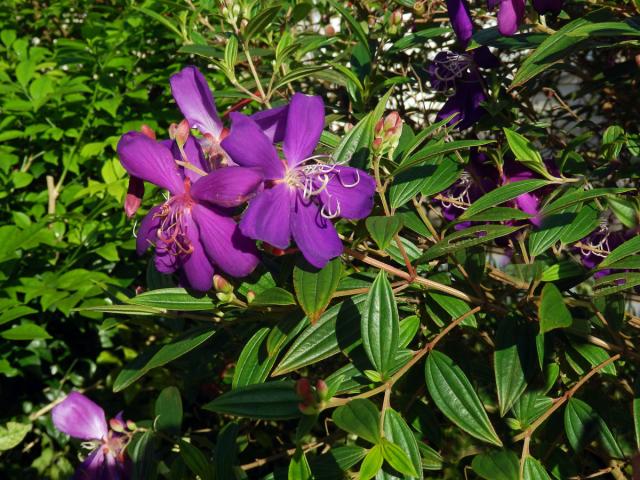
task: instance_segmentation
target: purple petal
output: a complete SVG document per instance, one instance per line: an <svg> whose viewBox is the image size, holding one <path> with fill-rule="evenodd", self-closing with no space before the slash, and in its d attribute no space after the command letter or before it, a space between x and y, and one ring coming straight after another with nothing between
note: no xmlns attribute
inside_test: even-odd
<svg viewBox="0 0 640 480"><path fill-rule="evenodd" d="M163 145L138 132L129 132L121 137L117 147L117 151L122 164L129 174L150 182L168 190L173 194L182 193L184 189L183 179L180 171L175 163L170 150Z"/></svg>
<svg viewBox="0 0 640 480"><path fill-rule="evenodd" d="M54 407L52 411L52 419L55 427L60 431L72 437L84 440L100 440L107 436L108 431L108 427L104 411L101 407L85 396L76 392L71 392L62 402Z"/></svg>
<svg viewBox="0 0 640 480"><path fill-rule="evenodd" d="M235 277L244 277L253 271L257 265L259 260L254 242L243 235L235 222L230 218L222 216L203 206L195 204L192 210L194 219L197 223L201 239L209 259L227 273Z"/></svg>
<svg viewBox="0 0 640 480"><path fill-rule="evenodd" d="M373 207L376 188L375 180L365 172L356 168L336 165L331 173L329 173L330 179L325 189L321 192L320 197L327 213L332 213L337 211L340 217L351 219L359 219L364 218L369 215Z"/></svg>
<svg viewBox="0 0 640 480"><path fill-rule="evenodd" d="M498 14L498 24L499 30L502 35L509 36L516 33L524 17L525 11L525 0L502 0Z"/></svg>
<svg viewBox="0 0 640 480"><path fill-rule="evenodd" d="M218 138L222 130L222 124L217 114L213 96L205 78L201 72L194 66L190 66L185 68L170 78L170 83L173 96L180 110L189 123L192 128L196 128L203 134L208 133Z"/></svg>
<svg viewBox="0 0 640 480"><path fill-rule="evenodd" d="M77 469L73 477L73 480L102 480L104 477L105 455L101 446L93 450Z"/></svg>
<svg viewBox="0 0 640 480"><path fill-rule="evenodd" d="M263 178L260 172L255 169L240 167L225 167L211 172L206 177L201 177L193 185L191 189L191 194L194 199L225 207L230 207L237 206L247 201L256 191L262 183Z"/></svg>
<svg viewBox="0 0 640 480"><path fill-rule="evenodd" d="M161 211L162 205L157 205L149 211L142 221L138 230L136 240L136 250L138 255L142 255L147 250L149 246L155 244L157 239L157 231L160 226L161 219L155 215Z"/></svg>
<svg viewBox="0 0 640 480"><path fill-rule="evenodd" d="M452 23L454 31L463 47L466 47L473 34L473 25L468 5L466 0L446 0L449 17Z"/></svg>
<svg viewBox="0 0 640 480"><path fill-rule="evenodd" d="M475 62L480 68L489 69L496 68L500 66L500 62L499 58L492 53L487 46L483 46L473 50L472 54Z"/></svg>
<svg viewBox="0 0 640 480"><path fill-rule="evenodd" d="M291 218L291 229L294 240L308 262L318 268L323 268L328 261L340 255L343 250L343 246L333 225L330 221L321 216L320 209L315 203L305 200L298 194Z"/></svg>
<svg viewBox="0 0 640 480"><path fill-rule="evenodd" d="M232 124L229 135L220 144L235 163L241 166L260 168L266 179L279 179L284 177L284 166L270 140L262 131L256 122L244 115L232 111L231 116Z"/></svg>
<svg viewBox="0 0 640 480"><path fill-rule="evenodd" d="M487 0L487 8L491 10L492 10L503 0Z"/></svg>
<svg viewBox="0 0 640 480"><path fill-rule="evenodd" d="M521 195L516 198L516 203L519 209L526 213L533 215L537 215L539 208L539 201L538 197L534 194L530 193L526 193Z"/></svg>
<svg viewBox="0 0 640 480"><path fill-rule="evenodd" d="M312 155L319 141L324 125L324 103L321 97L317 96L308 96L300 93L296 93L290 102L285 135L283 143L283 151L289 165L292 167L305 160Z"/></svg>
<svg viewBox="0 0 640 480"><path fill-rule="evenodd" d="M211 171L211 166L206 160L200 144L193 136L189 136L183 148L187 162L198 169L207 173ZM170 141L170 148L174 159L180 161L184 161L184 160L177 143L174 141ZM195 171L185 167L183 170L186 177L190 179L192 183L201 178L201 175Z"/></svg>
<svg viewBox="0 0 640 480"><path fill-rule="evenodd" d="M202 239L200 237L199 230L195 218L191 215L188 215L187 228L189 238L193 251L187 255L181 266L185 277L190 287L201 292L205 292L211 289L214 271L213 267L206 254Z"/></svg>
<svg viewBox="0 0 640 480"><path fill-rule="evenodd" d="M478 121L486 112L481 103L487 99L486 95L479 81L471 81L467 82L460 82L457 86L455 94L449 98L437 115L437 120L442 120L454 114L458 114L451 120L450 125L457 122L457 128L463 130L469 127Z"/></svg>
<svg viewBox="0 0 640 480"><path fill-rule="evenodd" d="M283 141L285 134L289 105L284 105L252 114L250 118L255 121L272 143L279 143Z"/></svg>
<svg viewBox="0 0 640 480"><path fill-rule="evenodd" d="M289 246L291 237L290 222L291 203L295 200L294 194L286 184L281 183L264 190L252 199L240 222L240 228L243 234L252 239L264 241L277 248L284 249Z"/></svg>
<svg viewBox="0 0 640 480"><path fill-rule="evenodd" d="M159 238L156 243L156 248L154 262L158 272L169 275L175 272L179 268L178 257L178 253L176 251L174 246L169 246Z"/></svg>

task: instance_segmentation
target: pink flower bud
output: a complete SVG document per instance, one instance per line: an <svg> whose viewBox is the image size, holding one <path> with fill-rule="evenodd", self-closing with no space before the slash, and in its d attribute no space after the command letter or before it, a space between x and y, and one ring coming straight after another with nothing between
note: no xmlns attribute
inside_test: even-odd
<svg viewBox="0 0 640 480"><path fill-rule="evenodd" d="M132 218L140 206L144 192L144 182L140 178L131 176L129 179L128 190L125 198L124 209L128 218Z"/></svg>
<svg viewBox="0 0 640 480"><path fill-rule="evenodd" d="M117 418L113 418L109 420L109 425L111 430L118 433L122 433L125 431L126 427L125 423L120 420Z"/></svg>
<svg viewBox="0 0 640 480"><path fill-rule="evenodd" d="M188 121L184 118L177 126L175 133L175 138L176 142L181 149L184 146L187 140L190 133L190 127Z"/></svg>
<svg viewBox="0 0 640 480"><path fill-rule="evenodd" d="M324 380L321 379L317 381L316 386L316 391L320 400L324 402L328 400L329 390L328 386Z"/></svg>
<svg viewBox="0 0 640 480"><path fill-rule="evenodd" d="M397 111L393 111L386 116L384 120L384 130L392 135L396 133L400 129L402 125L402 119Z"/></svg>
<svg viewBox="0 0 640 480"><path fill-rule="evenodd" d="M385 127L383 118L381 119L376 123L374 131L376 135L384 133L383 132Z"/></svg>
<svg viewBox="0 0 640 480"><path fill-rule="evenodd" d="M391 25L395 26L399 26L402 22L402 13L401 9L397 9L393 11L391 15L390 20Z"/></svg>
<svg viewBox="0 0 640 480"><path fill-rule="evenodd" d="M246 295L246 299L249 304L253 302L254 301L256 297L256 293L254 291L250 290L249 290Z"/></svg>
<svg viewBox="0 0 640 480"><path fill-rule="evenodd" d="M310 382L307 378L300 378L296 383L296 394L304 400L307 400L312 394Z"/></svg>
<svg viewBox="0 0 640 480"><path fill-rule="evenodd" d="M223 277L217 274L213 275L213 283L214 287L217 292L229 293L233 293L233 286Z"/></svg>
<svg viewBox="0 0 640 480"><path fill-rule="evenodd" d="M154 131L147 125L143 124L140 129L140 132L149 138L150 138L154 140L156 139L156 135Z"/></svg>
<svg viewBox="0 0 640 480"><path fill-rule="evenodd" d="M376 137L373 142L373 149L377 151L380 150L380 149L382 145L382 138L378 137Z"/></svg>

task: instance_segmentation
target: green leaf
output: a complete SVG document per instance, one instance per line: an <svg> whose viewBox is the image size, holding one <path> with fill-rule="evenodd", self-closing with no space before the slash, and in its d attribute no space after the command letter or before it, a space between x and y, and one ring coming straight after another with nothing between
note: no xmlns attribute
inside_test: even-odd
<svg viewBox="0 0 640 480"><path fill-rule="evenodd" d="M515 75L510 88L515 88L525 83L541 73L554 64L563 62L566 58L570 58L570 54L585 44L589 37L597 36L601 34L616 35L636 35L640 32L623 22L608 22L604 20L615 19L608 10L602 9L587 14L570 22L545 39L533 53L526 58ZM612 32L612 26L615 32Z"/></svg>
<svg viewBox="0 0 640 480"><path fill-rule="evenodd" d="M541 394L536 391L530 391L523 393L514 404L512 410L515 417L523 430L527 428L553 405L553 399L550 398Z"/></svg>
<svg viewBox="0 0 640 480"><path fill-rule="evenodd" d="M530 456L529 456L524 460L523 480L551 480L549 475L539 461Z"/></svg>
<svg viewBox="0 0 640 480"><path fill-rule="evenodd" d="M380 440L379 424L380 418L380 414L377 407L370 400L364 399L355 399L344 405L337 408L333 413L332 418L334 422L340 429L356 435L372 443L377 444Z"/></svg>
<svg viewBox="0 0 640 480"><path fill-rule="evenodd" d="M258 383L262 383L268 378L269 372L273 366L277 357L274 351L271 355L267 351L266 340L270 332L270 328L264 327L257 331L245 345L241 352L236 365L232 382L232 388L236 388Z"/></svg>
<svg viewBox="0 0 640 480"><path fill-rule="evenodd" d="M324 313L316 323L307 327L296 339L272 374L274 376L285 374L304 366L312 364L336 354L342 349L347 349L360 339L360 317L367 295L358 295L333 306Z"/></svg>
<svg viewBox="0 0 640 480"><path fill-rule="evenodd" d="M559 241L565 229L570 227L572 223L577 217L576 213L567 210L556 214L544 217L539 227L535 228L530 234L528 243L529 253L532 257L538 256ZM575 210L572 206L570 210Z"/></svg>
<svg viewBox="0 0 640 480"><path fill-rule="evenodd" d="M152 480L157 478L157 473L158 461L156 457L157 443L157 439L153 431L149 430L135 437L135 440L126 450L131 459L133 467L132 470L132 479L137 480Z"/></svg>
<svg viewBox="0 0 640 480"><path fill-rule="evenodd" d="M217 438L215 450L215 470L217 479L228 478L235 478L234 466L237 462L237 456L238 450L236 440L240 429L238 424L234 422L229 422L220 431Z"/></svg>
<svg viewBox="0 0 640 480"><path fill-rule="evenodd" d="M368 36L364 29L356 19L352 16L350 12L339 3L334 0L329 0L329 2L333 8L339 12L342 17L346 20L350 27L353 33L358 39L361 44L369 51Z"/></svg>
<svg viewBox="0 0 640 480"><path fill-rule="evenodd" d="M525 220L531 218L533 216L515 208L507 207L494 207L468 218L466 221L496 221L519 220Z"/></svg>
<svg viewBox="0 0 640 480"><path fill-rule="evenodd" d="M546 268L543 272L540 280L544 282L554 282L558 280L570 278L582 275L584 272L584 268L577 263L571 260L566 260L552 265Z"/></svg>
<svg viewBox="0 0 640 480"><path fill-rule="evenodd" d="M225 47L224 57L225 61L225 65L228 71L232 73L237 62L238 50L238 41L235 35L231 35L227 40L227 43Z"/></svg>
<svg viewBox="0 0 640 480"><path fill-rule="evenodd" d="M433 142L409 157L400 164L392 174L396 176L412 167L422 164L431 159L440 157L440 156L473 147L487 145L495 142L492 140L459 140L447 143Z"/></svg>
<svg viewBox="0 0 640 480"><path fill-rule="evenodd" d="M640 451L640 398L635 394L632 404L632 409L634 429L636 444L636 448ZM0 440L2 437L0 435Z"/></svg>
<svg viewBox="0 0 640 480"><path fill-rule="evenodd" d="M42 327L33 323L23 323L21 324L0 332L0 336L6 340L23 341L30 341L36 339L47 339L51 338L47 331Z"/></svg>
<svg viewBox="0 0 640 480"><path fill-rule="evenodd" d="M529 180L525 180L509 183L487 193L474 202L460 217L460 219L467 219L479 213L513 199L521 195L538 189L549 184L547 180L534 179Z"/></svg>
<svg viewBox="0 0 640 480"><path fill-rule="evenodd" d="M517 325L516 318L508 317L499 322L496 337L496 346L494 354L494 369L498 399L500 408L500 415L504 416L518 399L523 394L532 375L531 365L535 365L533 339L524 327Z"/></svg>
<svg viewBox="0 0 640 480"><path fill-rule="evenodd" d="M374 477L382 467L384 459L381 445L376 445L371 448L363 460L359 473L359 480L368 480Z"/></svg>
<svg viewBox="0 0 640 480"><path fill-rule="evenodd" d="M421 185L420 192L423 196L431 196L444 190L451 186L459 177L461 170L460 164L451 158L446 157L437 167L434 173L423 181Z"/></svg>
<svg viewBox="0 0 640 480"><path fill-rule="evenodd" d="M577 216L573 220L570 225L563 227L560 236L560 240L565 244L570 244L585 237L599 226L599 212L591 203L580 207L577 212Z"/></svg>
<svg viewBox="0 0 640 480"><path fill-rule="evenodd" d="M555 180L556 178L548 172L545 166L541 155L530 141L525 137L519 133L504 126L503 130L510 148L513 153L514 153L516 160L531 170L541 175L549 180Z"/></svg>
<svg viewBox="0 0 640 480"><path fill-rule="evenodd" d="M225 393L202 407L206 410L242 417L261 419L285 420L302 416L297 406L300 400L295 391L295 385L293 381L277 381L251 385L241 387Z"/></svg>
<svg viewBox="0 0 640 480"><path fill-rule="evenodd" d="M209 327L198 327L187 332L178 338L162 346L156 346L149 348L123 369L117 377L113 385L113 391L118 392L128 387L151 370L164 365L186 354L201 345L214 335L217 331Z"/></svg>
<svg viewBox="0 0 640 480"><path fill-rule="evenodd" d="M306 457L305 453L299 447L291 459L288 470L288 480L309 480L313 478L312 472Z"/></svg>
<svg viewBox="0 0 640 480"><path fill-rule="evenodd" d="M565 431L568 440L573 449L578 453L593 440L597 439L606 452L614 458L623 459L624 455L609 428L601 417L586 403L572 396L567 403L564 414L564 419Z"/></svg>
<svg viewBox="0 0 640 480"><path fill-rule="evenodd" d="M517 455L513 452L509 450L493 450L475 456L471 465L473 470L482 478L486 480L519 480L519 460Z"/></svg>
<svg viewBox="0 0 640 480"><path fill-rule="evenodd" d="M154 423L156 430L161 431L170 435L179 435L181 431L183 412L182 400L179 390L174 386L170 386L163 389L156 400L155 405L155 418Z"/></svg>
<svg viewBox="0 0 640 480"><path fill-rule="evenodd" d="M312 323L315 323L325 310L332 298L337 288L342 275L343 267L340 258L336 258L326 264L323 268L319 270L302 259L296 265L293 272L293 282L294 288L298 302L305 313Z"/></svg>
<svg viewBox="0 0 640 480"><path fill-rule="evenodd" d="M599 264L598 269L603 269L632 255L634 255L640 252L640 236L635 236L616 248Z"/></svg>
<svg viewBox="0 0 640 480"><path fill-rule="evenodd" d="M363 346L371 363L380 374L385 378L398 350L399 325L399 319L397 306L392 289L385 272L381 270L377 276L368 294L361 320L361 329Z"/></svg>
<svg viewBox="0 0 640 480"><path fill-rule="evenodd" d="M437 27L434 27L412 32L396 41L386 53L390 54L399 52L400 51L415 47L422 47L425 43L426 40L444 35L444 34L452 32L449 28Z"/></svg>
<svg viewBox="0 0 640 480"><path fill-rule="evenodd" d="M275 18L281 9L282 5L277 5L265 9L259 12L257 15L250 19L244 30L244 36L247 41L251 39L255 36L263 32L266 28Z"/></svg>
<svg viewBox="0 0 640 480"><path fill-rule="evenodd" d="M309 461L311 468L316 480L334 480L343 476L345 471L357 464L366 455L366 450L359 446L353 445L349 445L330 449L327 453L312 457Z"/></svg>
<svg viewBox="0 0 640 480"><path fill-rule="evenodd" d="M294 296L288 291L278 287L273 287L261 291L257 293L255 299L251 302L250 307L278 306L283 306L294 305L296 304Z"/></svg>
<svg viewBox="0 0 640 480"><path fill-rule="evenodd" d="M495 445L503 446L495 431L480 400L463 371L455 364L451 358L440 352L432 351L425 364L425 376L429 392L438 408L457 426L474 437Z"/></svg>
<svg viewBox="0 0 640 480"><path fill-rule="evenodd" d="M489 242L497 238L509 235L523 227L515 227L500 225L476 225L450 234L426 250L426 252L416 261L418 264L425 263L442 256L450 254L462 249L467 249L474 246Z"/></svg>
<svg viewBox="0 0 640 480"><path fill-rule="evenodd" d="M207 296L194 296L186 290L182 288L164 288L155 290L147 291L128 300L130 304L159 308L167 310L190 311L196 311L213 310L215 307L211 298Z"/></svg>
<svg viewBox="0 0 640 480"><path fill-rule="evenodd" d="M416 469L413 465L412 461L402 448L383 437L381 443L383 456L390 466L399 472L410 477L415 477L417 473Z"/></svg>
<svg viewBox="0 0 640 480"><path fill-rule="evenodd" d="M542 290L538 310L538 314L540 326L540 333L543 334L557 328L565 328L572 325L573 320L570 312L564 303L563 296L557 287L552 283L546 283Z"/></svg>
<svg viewBox="0 0 640 480"><path fill-rule="evenodd" d="M425 196L430 196L445 190L455 182L459 176L461 169L460 164L451 158L446 158L438 163L437 159L429 160L427 164L419 166L413 167L397 175L391 185L389 190L390 204L393 209L397 209L419 193Z"/></svg>
<svg viewBox="0 0 640 480"><path fill-rule="evenodd" d="M563 210L570 206L604 196L628 192L634 189L626 188L596 188L589 190L575 190L563 195L554 201L546 205L540 210L539 215L544 217Z"/></svg>
<svg viewBox="0 0 640 480"><path fill-rule="evenodd" d="M422 442L418 442L418 447L420 451L421 459L421 465L422 469L427 470L441 470L443 466L443 459L441 455L435 450L431 447Z"/></svg>
<svg viewBox="0 0 640 480"><path fill-rule="evenodd" d="M570 345L591 365L589 366L594 367L609 359L610 357L606 350L593 344L572 340ZM616 371L615 364L611 363L600 370L600 373L616 376ZM581 374L587 372L577 372Z"/></svg>
<svg viewBox="0 0 640 480"><path fill-rule="evenodd" d="M420 326L420 318L416 315L412 315L412 316L405 318L400 322L398 342L398 348L404 348L408 346L415 336Z"/></svg>
<svg viewBox="0 0 640 480"><path fill-rule="evenodd" d="M422 479L423 477L420 450L414 434L399 412L390 408L385 411L384 428L384 437L395 445L399 446L406 455L414 472L402 471L396 466L385 456L390 465L400 473L404 473L408 476L400 477L406 480ZM395 479L397 476L387 475L388 480Z"/></svg>
<svg viewBox="0 0 640 480"><path fill-rule="evenodd" d="M325 65L316 65L310 66L297 68L290 71L285 75L280 78L276 83L274 89L279 89L284 86L288 85L290 83L300 79L307 78L311 75L317 72L326 70L328 67Z"/></svg>
<svg viewBox="0 0 640 480"><path fill-rule="evenodd" d="M623 272L621 273L614 273L597 279L593 287L593 293L594 297L600 297L614 294L640 285L640 273Z"/></svg>
<svg viewBox="0 0 640 480"><path fill-rule="evenodd" d="M376 243L380 249L386 249L390 244L396 234L402 229L403 225L402 218L398 216L370 216L365 220L366 227L372 238Z"/></svg>
<svg viewBox="0 0 640 480"><path fill-rule="evenodd" d="M150 9L137 6L132 7L138 11L162 24L169 29L174 33L180 38L182 38L182 34L178 27L167 18L164 16Z"/></svg>
<svg viewBox="0 0 640 480"><path fill-rule="evenodd" d="M13 449L21 443L32 428L30 423L25 424L13 421L9 421L4 426L0 426L0 451L5 451Z"/></svg>
<svg viewBox="0 0 640 480"><path fill-rule="evenodd" d="M179 443L181 457L192 473L199 476L203 480L214 480L215 476L215 473L213 469L212 460L208 458L202 451L190 443L180 440Z"/></svg>

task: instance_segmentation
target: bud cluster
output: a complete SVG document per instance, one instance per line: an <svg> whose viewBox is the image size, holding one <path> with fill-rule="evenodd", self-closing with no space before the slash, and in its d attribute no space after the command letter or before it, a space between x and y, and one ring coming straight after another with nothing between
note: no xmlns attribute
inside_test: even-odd
<svg viewBox="0 0 640 480"><path fill-rule="evenodd" d="M298 406L301 412L306 415L313 415L318 413L324 409L330 397L329 388L324 380L317 380L315 387L312 387L310 381L306 378L302 378L296 382L296 393L302 400Z"/></svg>
<svg viewBox="0 0 640 480"><path fill-rule="evenodd" d="M394 111L387 115L384 119L380 119L375 126L374 134L373 147L374 151L380 154L387 152L392 152L397 147L402 130L403 121L398 112Z"/></svg>

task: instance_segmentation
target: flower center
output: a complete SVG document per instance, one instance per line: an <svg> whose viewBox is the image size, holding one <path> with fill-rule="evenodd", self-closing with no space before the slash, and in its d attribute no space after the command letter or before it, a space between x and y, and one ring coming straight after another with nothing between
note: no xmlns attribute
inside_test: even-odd
<svg viewBox="0 0 640 480"><path fill-rule="evenodd" d="M187 177L185 180L185 193L171 197L161 206L161 210L155 214L155 218L160 218L160 225L157 231L157 238L164 244L162 245L170 255L187 255L193 252L193 248L188 233L188 219L191 214L191 208L194 202L190 195L190 190L191 182Z"/></svg>
<svg viewBox="0 0 640 480"><path fill-rule="evenodd" d="M471 55L453 52L444 52L444 55L438 55L434 60L434 68L431 69L432 81L434 88L441 91L451 90L455 89L455 81L462 78L474 65L473 57Z"/></svg>
<svg viewBox="0 0 640 480"><path fill-rule="evenodd" d="M586 243L586 248L581 248L581 252L583 256L588 256L591 254L603 258L607 257L610 252L609 238L610 234L608 227L605 225L601 225L599 229Z"/></svg>

